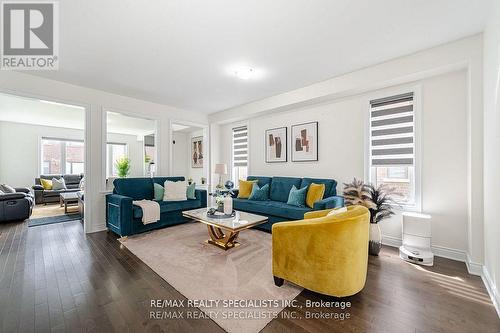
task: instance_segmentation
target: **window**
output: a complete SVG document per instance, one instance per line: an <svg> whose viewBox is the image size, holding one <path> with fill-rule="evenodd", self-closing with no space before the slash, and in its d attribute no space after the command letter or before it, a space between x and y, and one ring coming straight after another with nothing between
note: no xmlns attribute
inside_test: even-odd
<svg viewBox="0 0 500 333"><path fill-rule="evenodd" d="M414 104L414 93L399 95L370 101L370 181L377 186L383 185L394 190L394 199L403 206L416 206L415 155L415 127Z"/></svg>
<svg viewBox="0 0 500 333"><path fill-rule="evenodd" d="M106 157L107 163L106 174L107 178L114 177L118 176L118 174L115 163L118 160L122 158L127 157L127 148L126 144L120 143L107 143L107 153Z"/></svg>
<svg viewBox="0 0 500 333"><path fill-rule="evenodd" d="M62 139L42 138L41 143L41 168L42 174L84 174L84 153L85 153L83 141L73 141Z"/></svg>
<svg viewBox="0 0 500 333"><path fill-rule="evenodd" d="M236 186L238 186L238 181L241 179L246 179L248 171L248 131L246 125L241 127L233 128L232 153L232 179Z"/></svg>

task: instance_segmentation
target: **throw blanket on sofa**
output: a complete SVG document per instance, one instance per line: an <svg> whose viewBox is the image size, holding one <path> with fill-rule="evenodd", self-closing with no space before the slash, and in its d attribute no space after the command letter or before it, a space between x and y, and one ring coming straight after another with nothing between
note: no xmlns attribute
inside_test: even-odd
<svg viewBox="0 0 500 333"><path fill-rule="evenodd" d="M133 201L133 204L138 206L141 208L143 212L142 219L143 224L148 224L157 222L160 218L160 207L158 202L153 201L144 199L144 200L137 201Z"/></svg>

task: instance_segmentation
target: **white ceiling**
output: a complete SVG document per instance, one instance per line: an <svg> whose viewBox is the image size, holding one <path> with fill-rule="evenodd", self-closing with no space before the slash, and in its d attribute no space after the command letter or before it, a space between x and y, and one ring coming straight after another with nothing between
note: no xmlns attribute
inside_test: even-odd
<svg viewBox="0 0 500 333"><path fill-rule="evenodd" d="M37 100L37 99L26 98L4 94L0 94L0 121L5 121L19 123L84 130L85 113L83 108L69 105ZM126 116L122 114L113 112L107 112L107 128L108 132L113 133L126 134L140 136L148 135L155 132L156 122L152 120Z"/></svg>
<svg viewBox="0 0 500 333"><path fill-rule="evenodd" d="M369 0L362 1L342 0L265 0L246 1L224 0L172 0L168 1L98 0L60 1L60 68L58 72L48 71L32 73L42 76L115 93L208 113L218 111L301 87L407 54L477 33L482 31L488 10L489 0ZM249 65L260 71L260 79L243 81L229 74L234 65Z"/></svg>

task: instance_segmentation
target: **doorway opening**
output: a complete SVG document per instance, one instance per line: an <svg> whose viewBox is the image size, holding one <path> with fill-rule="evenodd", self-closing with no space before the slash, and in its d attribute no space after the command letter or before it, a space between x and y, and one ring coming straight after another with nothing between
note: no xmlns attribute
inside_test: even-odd
<svg viewBox="0 0 500 333"><path fill-rule="evenodd" d="M0 218L10 221L19 221L28 220L28 225L32 226L79 220L83 221L85 170L85 107L48 100L0 93L0 204L4 213ZM12 198L6 201L1 198Z"/></svg>

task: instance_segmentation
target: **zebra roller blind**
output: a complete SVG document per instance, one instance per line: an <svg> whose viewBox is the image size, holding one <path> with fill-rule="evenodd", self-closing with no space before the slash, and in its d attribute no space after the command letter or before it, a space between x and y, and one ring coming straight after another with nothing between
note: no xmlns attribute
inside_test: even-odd
<svg viewBox="0 0 500 333"><path fill-rule="evenodd" d="M399 95L370 101L370 120L371 142L370 146L372 166L410 166L414 164L415 142L414 135L415 131L414 102L414 93L407 93Z"/></svg>
<svg viewBox="0 0 500 333"><path fill-rule="evenodd" d="M246 125L241 127L233 128L233 167L246 167L248 163L248 133Z"/></svg>

